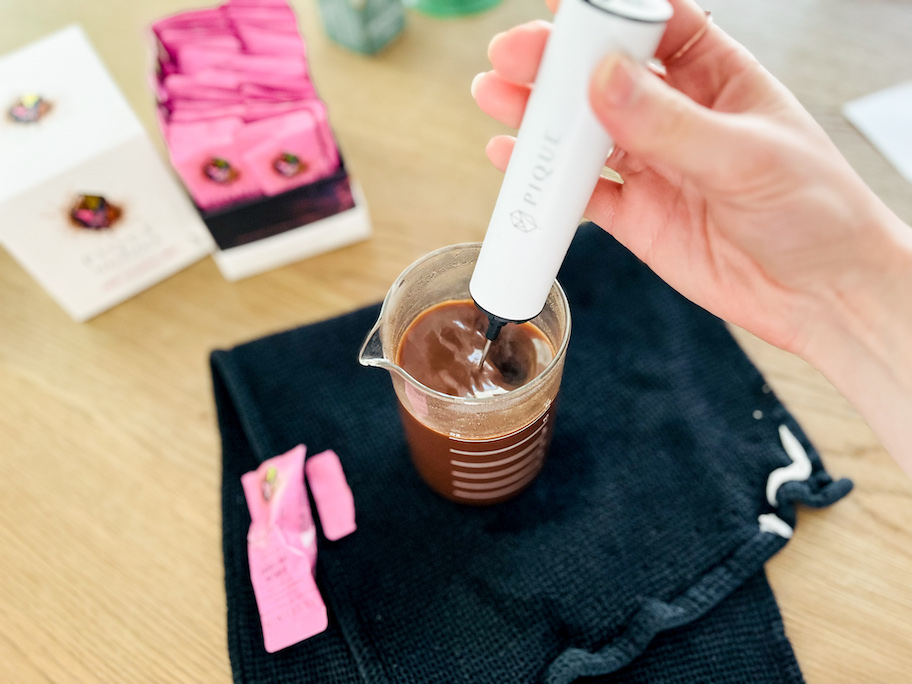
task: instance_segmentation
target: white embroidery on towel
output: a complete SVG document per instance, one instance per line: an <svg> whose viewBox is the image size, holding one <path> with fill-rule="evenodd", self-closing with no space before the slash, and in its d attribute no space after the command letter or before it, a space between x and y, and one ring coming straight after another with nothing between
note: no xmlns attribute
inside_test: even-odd
<svg viewBox="0 0 912 684"><path fill-rule="evenodd" d="M779 425L779 434L782 445L786 453L793 463L776 469L769 473L766 490L766 496L770 506L778 507L778 490L783 484L793 481L803 481L808 479L812 473L812 465L806 451L798 440L785 425ZM759 515L758 521L761 531L773 533L788 539L792 537L793 529L783 520L773 513Z"/></svg>
<svg viewBox="0 0 912 684"><path fill-rule="evenodd" d="M768 502L774 507L778 506L777 498L778 490L783 484L793 481L803 481L808 479L812 473L812 464L803 446L785 425L779 425L779 436L785 451L792 461L789 465L775 469L770 474L767 481L766 494Z"/></svg>
<svg viewBox="0 0 912 684"><path fill-rule="evenodd" d="M791 538L793 534L793 529L783 520L773 513L759 515L758 520L761 532L768 532L776 534L787 539Z"/></svg>

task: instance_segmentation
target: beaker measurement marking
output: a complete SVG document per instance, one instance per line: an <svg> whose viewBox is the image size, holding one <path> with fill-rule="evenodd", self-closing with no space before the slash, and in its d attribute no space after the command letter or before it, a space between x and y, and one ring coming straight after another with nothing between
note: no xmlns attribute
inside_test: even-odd
<svg viewBox="0 0 912 684"><path fill-rule="evenodd" d="M524 479L505 488L486 492L472 492L463 490L455 489L453 493L460 498L469 499L480 500L498 498L506 495L523 488L527 484L538 474L538 469L531 471Z"/></svg>
<svg viewBox="0 0 912 684"><path fill-rule="evenodd" d="M543 454L543 449L537 451L534 457L525 463L526 467L508 477L496 481L488 482L467 482L454 480L452 484L455 490L461 488L467 490L488 490L504 486L512 483L525 477L531 472L536 470L540 467Z"/></svg>
<svg viewBox="0 0 912 684"><path fill-rule="evenodd" d="M486 451L474 450L463 450L451 448L448 450L453 454L487 456L508 451L515 448L532 439L546 427L547 421L546 419L534 432L522 439L508 446L502 448ZM502 436L499 440L505 439Z"/></svg>
<svg viewBox="0 0 912 684"><path fill-rule="evenodd" d="M506 465L522 458L543 443L548 433L543 432L539 435L537 440L518 453L496 461L482 462L471 462L452 460L450 462L453 467L479 468L488 468ZM485 455L485 452L470 452L474 455ZM514 448L522 443L520 443L510 448Z"/></svg>
<svg viewBox="0 0 912 684"><path fill-rule="evenodd" d="M472 473L455 470L451 471L452 477L459 477L464 479L487 480L503 477L524 468L531 460L535 458L535 451L532 455L506 468L492 472L476 473Z"/></svg>

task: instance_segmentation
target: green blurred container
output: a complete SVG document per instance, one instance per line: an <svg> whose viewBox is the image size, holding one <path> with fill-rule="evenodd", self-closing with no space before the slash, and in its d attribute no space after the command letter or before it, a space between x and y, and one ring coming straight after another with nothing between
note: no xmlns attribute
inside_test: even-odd
<svg viewBox="0 0 912 684"><path fill-rule="evenodd" d="M434 17L453 17L477 13L491 8L500 4L501 0L403 0L406 7Z"/></svg>
<svg viewBox="0 0 912 684"><path fill-rule="evenodd" d="M405 24L404 11L400 0L320 0L319 5L326 33L334 41L354 51L365 54L373 54L387 45L402 32Z"/></svg>

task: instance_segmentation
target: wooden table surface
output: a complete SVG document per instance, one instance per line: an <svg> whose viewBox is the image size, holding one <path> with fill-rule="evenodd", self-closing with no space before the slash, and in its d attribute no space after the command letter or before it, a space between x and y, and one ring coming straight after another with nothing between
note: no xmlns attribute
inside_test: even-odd
<svg viewBox="0 0 912 684"><path fill-rule="evenodd" d="M7 254L0 252L0 681L228 681L220 517L220 450L207 364L209 351L378 302L400 270L422 254L445 244L482 238L501 180L482 152L489 137L504 130L477 110L468 92L472 76L487 68L486 45L491 35L518 22L548 15L538 2L511 0L479 16L443 22L409 12L407 30L396 43L374 58L352 54L325 39L314 0L296 0L313 74L350 168L366 192L375 230L372 240L233 284L225 281L208 258L86 324L74 324ZM827 510L801 510L795 537L767 566L799 663L810 682L912 681L912 481L899 470L855 412L817 372L795 358L736 330L736 336L817 445L833 475L851 477L857 487L848 498ZM841 116L839 108L847 100L912 78L912 2L897 0L720 0L709 5L718 24L747 45L808 107L867 181L902 218L912 223L912 188ZM99 1L0 0L0 53L12 50L72 22L80 22L156 142L152 97L146 87L150 58L145 31L152 19L195 6L182 0Z"/></svg>

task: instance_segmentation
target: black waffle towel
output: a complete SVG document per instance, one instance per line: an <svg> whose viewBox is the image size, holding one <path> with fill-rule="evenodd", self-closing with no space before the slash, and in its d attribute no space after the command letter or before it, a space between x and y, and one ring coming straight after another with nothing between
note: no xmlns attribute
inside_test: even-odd
<svg viewBox="0 0 912 684"><path fill-rule="evenodd" d="M467 507L439 498L421 482L410 464L388 373L358 366L356 353L379 312L376 306L212 354L213 382L223 443L223 519L229 653L236 682L747 682L802 681L762 564L784 545L796 521L795 503L826 507L852 488L847 480L833 482L799 428L719 320L682 298L596 226L582 227L559 276L570 301L573 325L550 456L535 483L512 501L486 508ZM358 531L334 543L319 536L318 581L331 616L328 631L271 656L265 651L247 564L246 535L250 521L239 476L300 442L313 454L332 447L342 461L356 503ZM780 425L796 437L809 457L809 470L779 487L772 506L766 492L770 472L793 464L780 438Z"/></svg>

